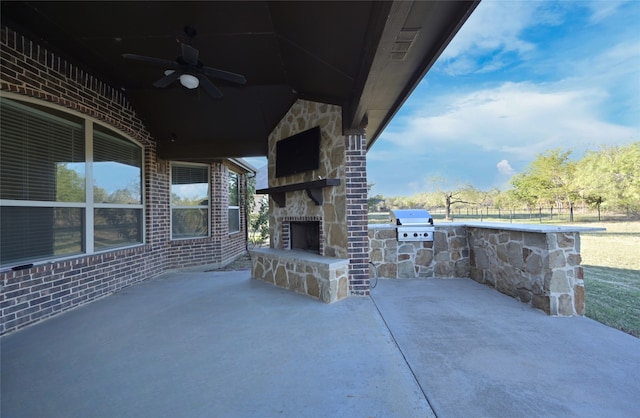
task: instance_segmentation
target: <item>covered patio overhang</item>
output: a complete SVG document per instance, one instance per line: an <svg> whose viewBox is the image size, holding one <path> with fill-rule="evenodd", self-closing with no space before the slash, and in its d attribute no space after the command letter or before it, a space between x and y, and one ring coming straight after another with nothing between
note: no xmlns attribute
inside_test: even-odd
<svg viewBox="0 0 640 418"><path fill-rule="evenodd" d="M2 47L0 88L3 99L30 103L24 114L45 110L46 116L71 113L82 119L87 178L83 196L72 203L82 213L95 214L95 208L105 204L91 196L95 147L93 125L107 128L139 147L138 184L144 184L137 206L136 238L103 250L82 244L95 242L95 222L78 222L77 249L55 251L50 245L43 254L24 253L18 266L8 262L0 277L7 300L3 308L0 333L10 332L170 270L222 263L246 251L246 222L229 189L233 169L250 170L238 160L244 157L267 156L269 161L269 186L279 194L286 185L289 202L285 208L270 207L270 228L280 234L270 247L284 250L287 223L311 219L318 224L319 255L348 262L328 276L322 269L318 286L297 281L293 287L317 298L328 289L328 301L369 293L366 193L366 152L476 7L479 1L263 1L257 2L179 1L124 1L120 2L15 1L2 3L0 43ZM172 203L173 168L179 166L207 166L211 196L206 205L202 232L174 240L173 216L182 208ZM319 127L322 137L317 167L275 178L276 144L289 136ZM309 199L303 191L319 179L326 180L323 199ZM3 198L2 205L14 208L43 206L40 200ZM11 139L21 151L25 145L23 127ZM34 248L42 235L26 236L24 248ZM52 236L55 224L49 223L40 229ZM34 152L50 142L44 137L33 148ZM46 207L66 206L67 202L55 201ZM52 181L45 187L57 199ZM70 139L66 136L60 140L66 148ZM13 209L17 218L26 212ZM45 289L32 284L41 280Z"/></svg>
<svg viewBox="0 0 640 418"><path fill-rule="evenodd" d="M476 6L479 1L391 1L305 2L129 1L107 2L13 1L2 3L2 24L22 33L102 81L122 91L157 142L158 156L165 159L194 160L266 156L268 136L295 101L301 99L342 106L343 132L366 130L370 147ZM180 43L188 43L199 51L199 60L203 65L241 74L246 78L246 84L241 86L215 78L210 78L225 97L213 100L202 88L188 90L176 82L164 88L156 88L153 83L165 76L163 66L122 58L124 54L136 54L174 61L181 53Z"/></svg>

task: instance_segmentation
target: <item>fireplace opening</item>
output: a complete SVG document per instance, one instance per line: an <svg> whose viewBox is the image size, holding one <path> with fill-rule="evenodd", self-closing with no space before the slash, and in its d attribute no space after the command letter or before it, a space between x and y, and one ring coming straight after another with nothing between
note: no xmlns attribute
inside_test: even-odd
<svg viewBox="0 0 640 418"><path fill-rule="evenodd" d="M303 222L290 222L290 249L298 249L320 253L320 221L305 221Z"/></svg>

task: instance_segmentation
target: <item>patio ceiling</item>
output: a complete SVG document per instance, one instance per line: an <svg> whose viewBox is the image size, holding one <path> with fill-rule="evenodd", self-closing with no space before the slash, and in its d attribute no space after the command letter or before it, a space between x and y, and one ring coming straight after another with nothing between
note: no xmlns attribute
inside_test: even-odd
<svg viewBox="0 0 640 418"><path fill-rule="evenodd" d="M34 2L4 1L2 5L2 23L27 35L127 94L134 108L158 142L158 155L168 159L199 160L206 158L264 156L267 152L267 137L297 98L343 106L343 127L346 133L366 126L371 145L476 6L478 1L441 1L241 2L199 1L195 2L143 1L132 2L56 1ZM200 51L199 59L207 66L243 74L248 83L241 87L212 78L225 97L215 101L201 89L187 90L177 82L163 89L153 87L153 83L162 77L164 68L123 58L121 54L130 53L172 60L181 55L178 41L188 42L183 29L187 24L197 30L191 44Z"/></svg>

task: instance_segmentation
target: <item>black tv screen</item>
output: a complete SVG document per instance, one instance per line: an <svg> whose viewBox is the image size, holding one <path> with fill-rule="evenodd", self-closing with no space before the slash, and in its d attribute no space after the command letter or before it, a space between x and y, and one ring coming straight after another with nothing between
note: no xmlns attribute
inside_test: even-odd
<svg viewBox="0 0 640 418"><path fill-rule="evenodd" d="M321 134L320 127L315 127L279 141L276 144L276 177L281 177L317 169L319 168L320 160L320 144Z"/></svg>

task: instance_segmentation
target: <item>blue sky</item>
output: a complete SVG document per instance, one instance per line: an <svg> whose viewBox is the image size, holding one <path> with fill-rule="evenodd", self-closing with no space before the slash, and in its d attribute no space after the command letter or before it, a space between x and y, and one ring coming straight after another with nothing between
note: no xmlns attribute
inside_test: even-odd
<svg viewBox="0 0 640 418"><path fill-rule="evenodd" d="M456 188L467 183L483 191L494 187L507 188L509 179L526 168L538 154L554 149L572 150L573 158L580 158L586 149L597 150L602 145L623 145L640 140L640 5L640 1L501 1L483 0L369 151L367 158L368 182L374 184L371 195L406 196L433 190L433 179L438 176L447 180L442 188ZM246 159L260 168L266 160Z"/></svg>
<svg viewBox="0 0 640 418"><path fill-rule="evenodd" d="M368 154L368 181L375 185L371 193L387 196L405 196L433 190L432 178L439 177L447 179L446 189L467 183L484 190L494 187L506 188L512 175L525 169L537 154L556 148L571 149L573 158L579 158L586 149L598 150L601 145L621 145L640 140L640 1L617 2L613 1L499 1L483 0L435 64L378 139Z"/></svg>

